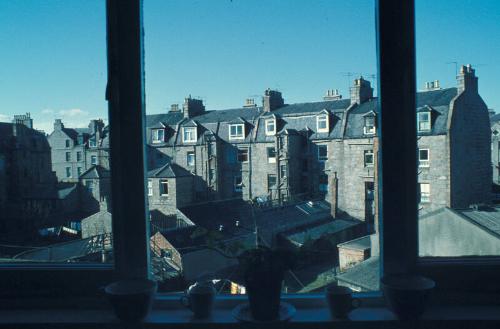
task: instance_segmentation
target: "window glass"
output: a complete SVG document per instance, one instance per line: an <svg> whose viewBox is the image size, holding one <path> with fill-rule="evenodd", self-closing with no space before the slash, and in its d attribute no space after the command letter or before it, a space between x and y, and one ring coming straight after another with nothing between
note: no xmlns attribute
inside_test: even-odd
<svg viewBox="0 0 500 329"><path fill-rule="evenodd" d="M276 163L276 148L274 147L267 147L267 153L268 163Z"/></svg>
<svg viewBox="0 0 500 329"><path fill-rule="evenodd" d="M159 191L161 196L168 196L169 191L168 180L160 180L160 191Z"/></svg>
<svg viewBox="0 0 500 329"><path fill-rule="evenodd" d="M248 148L240 148L242 149L238 149L238 162L248 162Z"/></svg>
<svg viewBox="0 0 500 329"><path fill-rule="evenodd" d="M497 96L499 68L491 65L500 54L500 50L496 45L499 38L498 2L462 3L459 8L427 0L417 0L416 5L417 99L416 109L419 198L418 213L419 255L423 257L475 257L475 261L480 261L479 256L500 256L500 240L498 236L500 224L500 212L498 194L498 138L494 133L499 122L496 113L500 107L500 103ZM481 13L481 20L470 19L470 12ZM439 18L439 29L435 24Z"/></svg>
<svg viewBox="0 0 500 329"><path fill-rule="evenodd" d="M364 133L367 134L375 134L376 130L375 129L375 117L373 116L366 116L364 119Z"/></svg>
<svg viewBox="0 0 500 329"><path fill-rule="evenodd" d="M374 157L373 150L365 150L364 153L364 161L365 167L372 167L374 164Z"/></svg>
<svg viewBox="0 0 500 329"><path fill-rule="evenodd" d="M150 217L154 224L151 230L151 271L160 284L160 291L184 291L202 275L212 277L220 294L243 293L246 287L234 256L256 245L256 231L261 243L274 248L279 244L298 254L297 267L285 275L283 293L321 293L328 284L339 283L360 291L378 290L378 247L375 170L365 168L364 151L374 148L372 154L367 154L367 167L376 157L375 121L370 118L367 137L364 129L365 115L377 111L374 2L357 0L347 5L332 6L331 2L298 0L291 4L277 0L266 1L266 10L252 1L144 0L146 116L147 129L154 129L161 124L169 126L164 143L147 148L150 170L167 174L170 185L169 198L148 197ZM196 141L184 129L195 125L197 129ZM352 68L352 72L341 72L326 63L335 63L335 67ZM192 168L189 151L196 155L196 172ZM346 44L350 53L364 54L358 58L345 54ZM155 151L166 155L161 161L156 160ZM326 36L333 36L336 42L324 42ZM178 20L188 13L189 20ZM185 140L192 140L193 144L185 145ZM221 248L214 251L206 245ZM168 261L161 255L171 255Z"/></svg>
<svg viewBox="0 0 500 329"><path fill-rule="evenodd" d="M111 196L110 187L107 102L104 98L107 81L105 1L96 0L64 2L50 0L41 2L20 2L7 0L0 3L0 39L5 46L0 53L0 62L9 64L1 67L0 135L0 262L39 263L46 265L53 263L99 263L112 261L111 216L107 206ZM91 172L90 146L103 166Z"/></svg>
<svg viewBox="0 0 500 329"><path fill-rule="evenodd" d="M196 142L196 128L192 127L184 127L183 130L183 141L186 142Z"/></svg>
<svg viewBox="0 0 500 329"><path fill-rule="evenodd" d="M195 156L194 152L190 151L187 154L187 166L191 166L189 167L195 166Z"/></svg>
<svg viewBox="0 0 500 329"><path fill-rule="evenodd" d="M327 160L328 158L328 146L326 145L318 145L318 160L323 161Z"/></svg>

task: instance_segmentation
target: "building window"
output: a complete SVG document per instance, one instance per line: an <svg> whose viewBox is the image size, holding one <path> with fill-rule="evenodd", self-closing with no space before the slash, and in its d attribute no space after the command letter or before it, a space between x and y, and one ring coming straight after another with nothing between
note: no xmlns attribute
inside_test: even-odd
<svg viewBox="0 0 500 329"><path fill-rule="evenodd" d="M76 152L77 161L80 162L78 161L82 161L82 153L83 152L80 151Z"/></svg>
<svg viewBox="0 0 500 329"><path fill-rule="evenodd" d="M419 184L420 192L420 202L423 203L429 203L430 201L430 184L428 183L421 183Z"/></svg>
<svg viewBox="0 0 500 329"><path fill-rule="evenodd" d="M66 176L67 178L71 178L72 177L71 168L72 167L68 167L64 168L66 169Z"/></svg>
<svg viewBox="0 0 500 329"><path fill-rule="evenodd" d="M276 132L276 123L275 119L267 119L265 122L265 127L266 135L271 136L269 135L274 135Z"/></svg>
<svg viewBox="0 0 500 329"><path fill-rule="evenodd" d="M373 167L374 165L374 157L373 150L365 150L364 153L364 166L367 167Z"/></svg>
<svg viewBox="0 0 500 329"><path fill-rule="evenodd" d="M267 181L268 190L271 190L276 188L277 183L277 179L276 175L272 174L268 174Z"/></svg>
<svg viewBox="0 0 500 329"><path fill-rule="evenodd" d="M156 129L152 130L152 143L159 143L164 142L164 133L165 133L164 129Z"/></svg>
<svg viewBox="0 0 500 329"><path fill-rule="evenodd" d="M286 178L288 175L288 168L287 164L281 164L280 167L280 177L282 178Z"/></svg>
<svg viewBox="0 0 500 329"><path fill-rule="evenodd" d="M229 126L229 139L244 139L244 124L233 124Z"/></svg>
<svg viewBox="0 0 500 329"><path fill-rule="evenodd" d="M160 183L160 196L168 196L169 189L168 188L168 180L161 180Z"/></svg>
<svg viewBox="0 0 500 329"><path fill-rule="evenodd" d="M85 182L85 186L90 193L92 194L94 190L94 182L90 180L86 180Z"/></svg>
<svg viewBox="0 0 500 329"><path fill-rule="evenodd" d="M419 166L422 167L429 167L429 149L419 149Z"/></svg>
<svg viewBox="0 0 500 329"><path fill-rule="evenodd" d="M65 155L66 162L72 161L71 160L71 152L66 152Z"/></svg>
<svg viewBox="0 0 500 329"><path fill-rule="evenodd" d="M187 166L191 166L191 167L195 166L195 153L192 151L188 152L187 153Z"/></svg>
<svg viewBox="0 0 500 329"><path fill-rule="evenodd" d="M89 147L93 148L98 146L97 145L96 139L97 138L93 137L89 140Z"/></svg>
<svg viewBox="0 0 500 329"><path fill-rule="evenodd" d="M430 117L430 112L421 112L419 113L418 114L418 131L421 132L425 131L429 131L431 130Z"/></svg>
<svg viewBox="0 0 500 329"><path fill-rule="evenodd" d="M328 146L326 145L318 145L318 152L317 157L319 161L326 161L328 158Z"/></svg>
<svg viewBox="0 0 500 329"><path fill-rule="evenodd" d="M91 158L91 165L96 165L97 163L97 157L96 155L92 155Z"/></svg>
<svg viewBox="0 0 500 329"><path fill-rule="evenodd" d="M153 184L152 180L148 180L148 185L147 183L148 191L148 196L153 196Z"/></svg>
<svg viewBox="0 0 500 329"><path fill-rule="evenodd" d="M373 116L368 116L364 118L364 134L367 135L371 135L375 134L376 131L375 126L375 117Z"/></svg>
<svg viewBox="0 0 500 329"><path fill-rule="evenodd" d="M248 162L248 148L240 148L242 149L238 149L238 152L237 157L239 163L244 162L242 163Z"/></svg>
<svg viewBox="0 0 500 329"><path fill-rule="evenodd" d="M324 174L319 176L319 191L324 192L328 192L328 175Z"/></svg>
<svg viewBox="0 0 500 329"><path fill-rule="evenodd" d="M67 139L65 141L65 147L68 148L70 147L70 141L71 140Z"/></svg>
<svg viewBox="0 0 500 329"><path fill-rule="evenodd" d="M183 142L188 143L193 143L197 141L197 137L196 127L184 127L183 130Z"/></svg>
<svg viewBox="0 0 500 329"><path fill-rule="evenodd" d="M243 183L242 182L242 177L240 176L235 176L234 179L234 191L237 192L242 192Z"/></svg>
<svg viewBox="0 0 500 329"><path fill-rule="evenodd" d="M329 132L328 115L324 114L317 117L317 132Z"/></svg>
<svg viewBox="0 0 500 329"><path fill-rule="evenodd" d="M209 171L209 181L211 181L212 182L215 178L215 169L211 168Z"/></svg>
<svg viewBox="0 0 500 329"><path fill-rule="evenodd" d="M82 167L77 167L77 173L78 177L80 177L82 173Z"/></svg>
<svg viewBox="0 0 500 329"><path fill-rule="evenodd" d="M275 147L267 147L267 153L268 163L276 163L276 151Z"/></svg>

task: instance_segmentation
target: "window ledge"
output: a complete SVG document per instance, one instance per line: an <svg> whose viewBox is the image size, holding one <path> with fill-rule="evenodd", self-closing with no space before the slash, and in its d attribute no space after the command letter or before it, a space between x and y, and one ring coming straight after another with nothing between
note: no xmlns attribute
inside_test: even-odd
<svg viewBox="0 0 500 329"><path fill-rule="evenodd" d="M66 328L86 326L84 328L121 328L122 324L116 319L110 310L19 310L17 311L0 311L0 328L12 327L13 324L24 327L36 327L41 325L45 328L60 328L62 324ZM309 328L312 323L316 328L321 327L330 328L334 322L336 328L352 328L389 327L399 327L401 324L388 309L380 307L363 307L352 311L348 319L343 320L331 318L326 307L298 309L296 315L284 326L288 328ZM498 327L500 323L500 307L487 306L477 307L441 307L430 310L418 321L427 328L457 327L478 328ZM190 311L186 309L154 309L140 328L178 328L184 324L191 327L209 328L233 327L237 322L231 315L231 309L217 309L210 319L199 320L193 319ZM275 322L267 324L246 324L248 328L279 327Z"/></svg>

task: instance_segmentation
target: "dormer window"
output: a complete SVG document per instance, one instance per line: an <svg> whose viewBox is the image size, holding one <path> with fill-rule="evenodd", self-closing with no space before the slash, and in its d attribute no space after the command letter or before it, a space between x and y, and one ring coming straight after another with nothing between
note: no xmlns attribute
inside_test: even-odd
<svg viewBox="0 0 500 329"><path fill-rule="evenodd" d="M229 127L229 139L244 139L244 124L231 124Z"/></svg>
<svg viewBox="0 0 500 329"><path fill-rule="evenodd" d="M95 136L90 139L89 140L89 147L93 148L98 146L97 145L96 137Z"/></svg>
<svg viewBox="0 0 500 329"><path fill-rule="evenodd" d="M164 129L156 129L152 130L152 142L155 143L160 143L164 142L165 133Z"/></svg>
<svg viewBox="0 0 500 329"><path fill-rule="evenodd" d="M274 119L267 119L265 122L265 127L266 135L270 136L276 134L276 120Z"/></svg>
<svg viewBox="0 0 500 329"><path fill-rule="evenodd" d="M417 117L418 131L421 132L430 131L431 129L430 112L419 112Z"/></svg>
<svg viewBox="0 0 500 329"><path fill-rule="evenodd" d="M197 134L196 127L184 127L183 130L183 142L186 143L195 143L197 140Z"/></svg>
<svg viewBox="0 0 500 329"><path fill-rule="evenodd" d="M317 132L329 132L329 128L328 115L326 114L321 115L317 116Z"/></svg>
<svg viewBox="0 0 500 329"><path fill-rule="evenodd" d="M376 130L375 123L375 117L373 116L366 116L364 119L364 134L367 135L371 135L375 134Z"/></svg>

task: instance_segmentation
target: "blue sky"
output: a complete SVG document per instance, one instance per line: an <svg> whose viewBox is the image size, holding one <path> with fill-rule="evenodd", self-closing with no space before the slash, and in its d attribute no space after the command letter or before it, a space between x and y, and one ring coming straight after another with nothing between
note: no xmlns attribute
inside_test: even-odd
<svg viewBox="0 0 500 329"><path fill-rule="evenodd" d="M148 113L165 112L172 103L180 103L189 94L203 98L208 109L232 108L242 105L246 97L254 97L258 101L267 87L281 89L287 103L320 100L327 89L336 88L348 98L348 72L367 77L376 73L374 6L372 0L302 0L144 0L145 37L146 103ZM14 114L31 112L37 128L50 132L54 118L61 118L70 126L86 126L90 118L107 117L104 96L106 77L104 0L31 1L1 0L0 5L0 43L3 47L0 53L0 121L9 121ZM417 0L417 68L419 89L428 81L439 79L443 87L455 86L455 66L449 62L472 63L479 77L480 92L489 107L500 111L500 99L496 96L500 86L500 0L485 1Z"/></svg>

